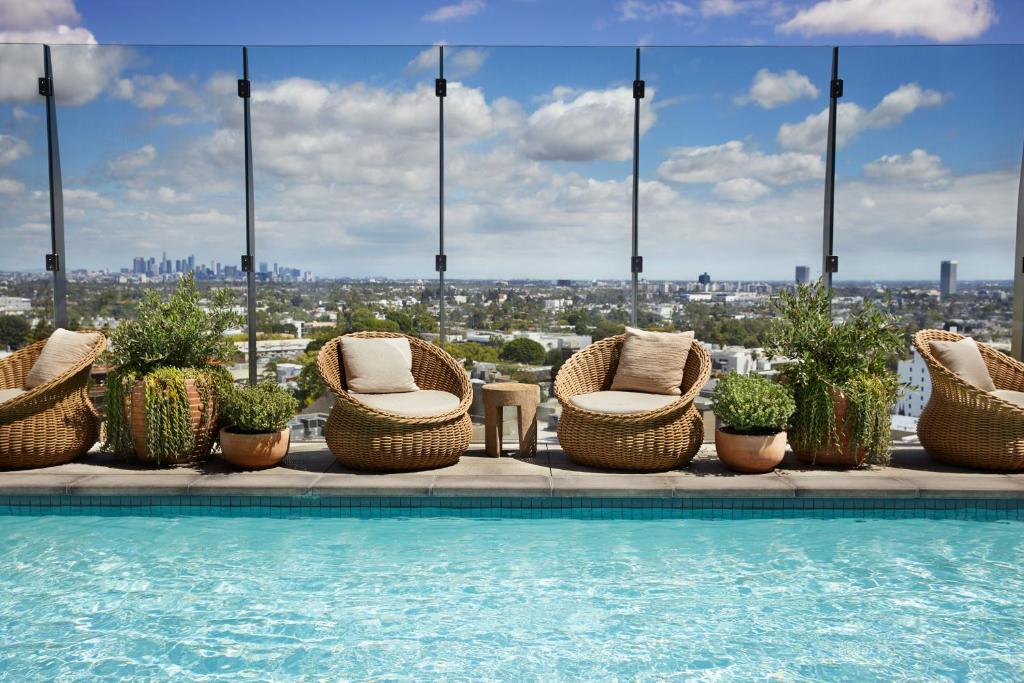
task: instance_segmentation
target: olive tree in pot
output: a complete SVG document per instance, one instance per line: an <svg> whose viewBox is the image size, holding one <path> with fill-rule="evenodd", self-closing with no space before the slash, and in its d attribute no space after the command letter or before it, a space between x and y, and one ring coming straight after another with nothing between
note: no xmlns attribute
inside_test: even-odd
<svg viewBox="0 0 1024 683"><path fill-rule="evenodd" d="M718 381L713 394L714 413L724 425L716 430L715 440L717 455L730 469L745 473L763 473L772 471L784 458L787 440L786 428L795 409L795 404L788 387L777 384L762 376L730 373Z"/></svg>
<svg viewBox="0 0 1024 683"><path fill-rule="evenodd" d="M220 432L221 458L237 466L249 469L263 469L275 466L287 455L290 442L290 431L287 424L298 409L298 403L289 392L268 380L253 386L232 386L227 388L221 396L221 422L223 426Z"/></svg>
<svg viewBox="0 0 1024 683"><path fill-rule="evenodd" d="M849 311L841 321L834 321L831 312L831 292L820 283L799 287L793 292L783 292L775 303L776 321L770 333L767 348L770 355L788 357L791 362L783 365L782 379L793 391L796 407L789 431L789 442L796 456L805 464L838 467L857 467L866 464L885 464L889 458L891 435L891 414L901 386L889 363L904 349L904 339L893 318L879 309L869 301Z"/></svg>
<svg viewBox="0 0 1024 683"><path fill-rule="evenodd" d="M110 335L111 349L106 359L115 368L108 374L105 448L116 453L160 465L168 465L192 462L208 454L215 438L218 393L232 381L223 365L236 351L224 332L242 323L242 317L232 311L232 294L227 290L214 291L207 305L203 306L193 275L188 274L166 301L154 290L145 292L134 319L121 322Z"/></svg>

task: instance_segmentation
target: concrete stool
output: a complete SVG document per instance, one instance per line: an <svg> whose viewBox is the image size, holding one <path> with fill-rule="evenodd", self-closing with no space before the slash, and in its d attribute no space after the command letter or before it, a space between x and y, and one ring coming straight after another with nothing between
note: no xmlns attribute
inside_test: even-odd
<svg viewBox="0 0 1024 683"><path fill-rule="evenodd" d="M536 454L537 438L537 423L536 414L540 399L540 389L538 385L514 382L485 384L482 388L485 413L485 438L487 455L500 457L502 436L501 431L503 407L516 405L518 414L519 452L521 457L532 457Z"/></svg>

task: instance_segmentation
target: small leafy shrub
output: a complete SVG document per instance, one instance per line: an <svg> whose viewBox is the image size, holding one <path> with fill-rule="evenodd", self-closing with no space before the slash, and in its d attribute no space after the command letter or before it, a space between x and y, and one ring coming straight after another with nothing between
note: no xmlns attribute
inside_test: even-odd
<svg viewBox="0 0 1024 683"><path fill-rule="evenodd" d="M234 385L226 389L220 398L221 423L235 432L251 434L256 433L270 433L282 431L299 408L298 401L286 390L281 388L272 381L265 381L253 386L242 386Z"/></svg>
<svg viewBox="0 0 1024 683"><path fill-rule="evenodd" d="M533 340L526 338L517 338L508 342L503 345L499 354L500 359L506 361L532 365L541 365L545 362L546 356L546 352L543 346L539 343Z"/></svg>
<svg viewBox="0 0 1024 683"><path fill-rule="evenodd" d="M771 435L785 430L796 408L794 400L789 390L784 386L774 383L761 375L742 375L735 373L730 373L719 380L713 395L714 411L732 433L752 435Z"/></svg>

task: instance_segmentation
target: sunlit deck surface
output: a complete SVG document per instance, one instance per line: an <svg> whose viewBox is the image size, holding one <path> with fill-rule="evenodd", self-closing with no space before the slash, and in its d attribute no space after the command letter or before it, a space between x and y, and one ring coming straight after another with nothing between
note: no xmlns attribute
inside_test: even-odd
<svg viewBox="0 0 1024 683"><path fill-rule="evenodd" d="M804 468L788 453L783 465L773 473L760 475L735 474L724 468L716 457L712 446L706 445L691 465L681 470L655 474L611 473L580 467L570 462L556 444L540 443L536 458L520 459L511 451L499 458L487 457L481 444L474 444L457 465L431 471L395 474L361 474L342 469L322 443L296 443L281 467L255 472L238 472L215 457L194 466L159 469L128 463L101 452L93 452L79 462L42 469L0 473L0 495L132 495L369 496L564 497L701 497L724 498L775 497L900 498L1024 498L1024 474L974 472L936 464L918 447L897 446L890 466L843 471Z"/></svg>

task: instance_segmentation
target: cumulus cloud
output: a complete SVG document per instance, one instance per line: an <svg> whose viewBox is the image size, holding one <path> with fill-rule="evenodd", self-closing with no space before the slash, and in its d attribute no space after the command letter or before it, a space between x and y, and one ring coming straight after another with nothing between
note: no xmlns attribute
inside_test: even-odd
<svg viewBox="0 0 1024 683"><path fill-rule="evenodd" d="M150 143L140 148L122 154L107 161L106 166L108 175L115 177L129 175L137 172L152 163L159 156L156 148Z"/></svg>
<svg viewBox="0 0 1024 683"><path fill-rule="evenodd" d="M472 48L452 48L445 51L445 72L447 78L464 78L470 76L482 67L487 58L488 54L485 50ZM427 71L436 73L438 70L440 57L438 47L435 46L422 51L408 63L407 68L409 72Z"/></svg>
<svg viewBox="0 0 1024 683"><path fill-rule="evenodd" d="M15 179L7 178L0 178L0 194L16 194L24 192L25 186L23 183Z"/></svg>
<svg viewBox="0 0 1024 683"><path fill-rule="evenodd" d="M21 31L30 30L47 29L60 24L73 24L79 21L80 17L75 8L73 0L33 0L29 3L22 0L0 0L0 29Z"/></svg>
<svg viewBox="0 0 1024 683"><path fill-rule="evenodd" d="M644 20L649 21L658 19L687 16L693 13L692 8L677 0L625 0L618 5L620 21Z"/></svg>
<svg viewBox="0 0 1024 683"><path fill-rule="evenodd" d="M140 109L155 109L163 107L169 103L180 106L195 107L199 105L199 99L195 93L193 85L170 74L147 74L136 76L130 79L120 79L113 85L112 96L118 99L130 100Z"/></svg>
<svg viewBox="0 0 1024 683"><path fill-rule="evenodd" d="M928 153L922 149L914 149L909 155L884 155L864 166L865 176L899 182L908 182L933 184L947 181L951 173L942 163L940 157Z"/></svg>
<svg viewBox="0 0 1024 683"><path fill-rule="evenodd" d="M564 87L553 89L549 101L529 116L527 128L520 147L524 155L534 160L589 161L600 159L611 160L630 159L632 154L634 104L631 88L622 87L578 92ZM654 123L656 118L654 106L641 107L640 130L642 136ZM652 101L656 92L648 87L647 98Z"/></svg>
<svg viewBox="0 0 1024 683"><path fill-rule="evenodd" d="M444 5L423 16L423 21L434 22L443 22L464 19L479 13L485 8L485 4L484 0L461 0L460 2L452 4Z"/></svg>
<svg viewBox="0 0 1024 683"><path fill-rule="evenodd" d="M780 73L773 72L768 69L760 69L755 75L750 90L746 95L736 98L736 103L742 105L753 102L766 109L771 109L803 98L812 99L819 95L819 90L808 77L792 69L788 69Z"/></svg>
<svg viewBox="0 0 1024 683"><path fill-rule="evenodd" d="M0 166L4 166L13 163L27 154L30 148L25 141L12 135L0 134Z"/></svg>
<svg viewBox="0 0 1024 683"><path fill-rule="evenodd" d="M888 94L872 110L866 110L855 103L844 103L837 106L836 144L840 149L865 130L891 127L901 122L904 118L918 109L937 106L945 100L944 95L938 91L922 89L916 82L902 85ZM777 137L778 144L786 149L820 154L825 151L827 139L828 110L824 109L817 114L808 115L802 122L781 125Z"/></svg>
<svg viewBox="0 0 1024 683"><path fill-rule="evenodd" d="M954 42L978 37L997 21L997 16L991 0L822 0L810 7L799 11L790 19L776 27L782 33L800 33L807 36L864 33L873 33L897 36L921 36L940 42Z"/></svg>
<svg viewBox="0 0 1024 683"><path fill-rule="evenodd" d="M757 150L748 150L743 142L734 140L718 145L698 147L686 147L669 150L668 157L658 168L658 176L665 180L678 183L719 183L734 179L758 180L771 185L786 185L807 180L824 178L824 165L819 155L791 152L776 154L767 154Z"/></svg>
<svg viewBox="0 0 1024 683"><path fill-rule="evenodd" d="M716 195L733 201L748 202L752 201L769 193L770 189L760 182L752 178L736 178L718 183L714 186L713 191Z"/></svg>

